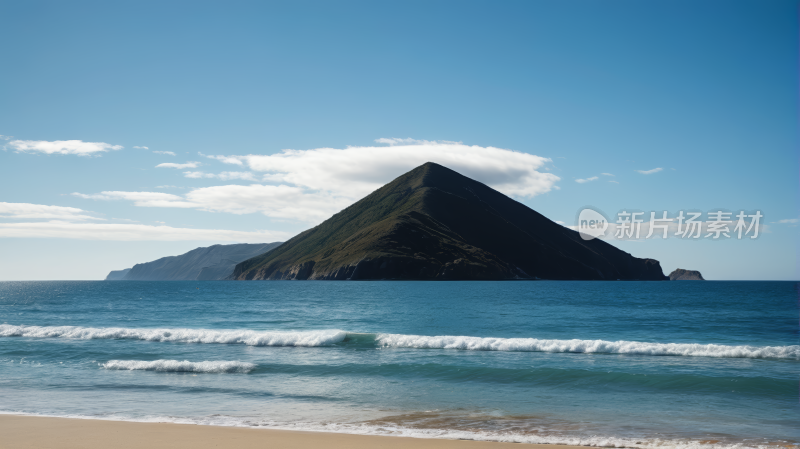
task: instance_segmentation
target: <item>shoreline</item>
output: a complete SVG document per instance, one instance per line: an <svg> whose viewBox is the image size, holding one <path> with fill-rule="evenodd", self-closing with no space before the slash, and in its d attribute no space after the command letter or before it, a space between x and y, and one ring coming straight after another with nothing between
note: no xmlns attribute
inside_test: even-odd
<svg viewBox="0 0 800 449"><path fill-rule="evenodd" d="M360 435L354 434L205 425L152 422L120 421L84 418L69 418L6 414L0 414L0 447L19 449L84 449L105 448L138 449L142 447L180 449L243 448L295 449L324 447L331 449L502 449L523 444L538 449L584 449L584 446L514 443L376 435Z"/></svg>

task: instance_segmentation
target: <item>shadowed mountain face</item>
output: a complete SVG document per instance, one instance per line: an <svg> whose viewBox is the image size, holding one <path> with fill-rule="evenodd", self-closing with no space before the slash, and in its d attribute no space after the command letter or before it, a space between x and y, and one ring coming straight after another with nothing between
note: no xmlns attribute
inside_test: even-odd
<svg viewBox="0 0 800 449"><path fill-rule="evenodd" d="M111 272L106 280L145 280L149 281L172 280L221 280L229 277L237 263L267 252L281 244L281 242L273 243L217 245L197 248L179 256L169 256L150 262L137 264L130 269L122 270L124 276L114 275L121 272Z"/></svg>
<svg viewBox="0 0 800 449"><path fill-rule="evenodd" d="M427 163L403 175L315 227L300 234L269 253L244 261L236 266L232 278L241 280L288 279L396 279L443 280L554 279L665 280L659 261L649 259L638 259L600 240L583 241L578 233L553 222L530 208L482 184L438 164Z"/></svg>

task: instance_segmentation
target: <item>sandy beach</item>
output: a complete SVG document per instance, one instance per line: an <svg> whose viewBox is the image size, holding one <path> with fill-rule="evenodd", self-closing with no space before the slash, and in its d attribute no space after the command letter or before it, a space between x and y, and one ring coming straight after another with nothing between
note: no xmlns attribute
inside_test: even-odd
<svg viewBox="0 0 800 449"><path fill-rule="evenodd" d="M453 440L343 434L191 425L166 423L146 423L8 415L0 415L0 449L72 449L117 448L121 449L158 448L182 449L235 448L305 449L310 448L345 449L498 449L520 445L513 443L506 443ZM577 449L577 446L552 445L529 445L541 449Z"/></svg>

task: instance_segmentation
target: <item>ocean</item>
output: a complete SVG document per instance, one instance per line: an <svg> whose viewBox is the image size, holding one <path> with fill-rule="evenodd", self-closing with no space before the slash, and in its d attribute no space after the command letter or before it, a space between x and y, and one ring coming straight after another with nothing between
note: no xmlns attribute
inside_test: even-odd
<svg viewBox="0 0 800 449"><path fill-rule="evenodd" d="M797 282L594 282L526 281L488 282L300 281L234 282L55 281L49 282L0 282L0 413L423 437L627 447L721 448L798 445L800 441L798 291Z"/></svg>

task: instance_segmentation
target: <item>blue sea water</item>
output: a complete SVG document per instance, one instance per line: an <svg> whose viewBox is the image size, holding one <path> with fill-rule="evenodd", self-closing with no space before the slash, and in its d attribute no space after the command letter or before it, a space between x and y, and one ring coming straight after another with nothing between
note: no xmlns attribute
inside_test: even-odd
<svg viewBox="0 0 800 449"><path fill-rule="evenodd" d="M796 445L800 442L798 292L795 282L283 282L0 282L0 412L107 419L173 422L390 435L606 446L706 448Z"/></svg>

